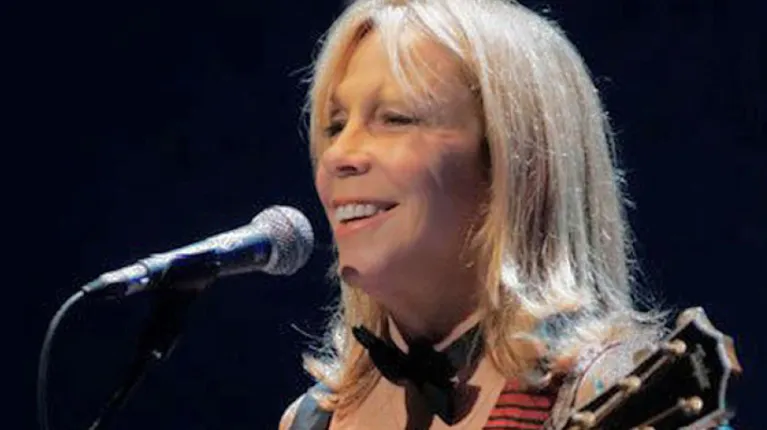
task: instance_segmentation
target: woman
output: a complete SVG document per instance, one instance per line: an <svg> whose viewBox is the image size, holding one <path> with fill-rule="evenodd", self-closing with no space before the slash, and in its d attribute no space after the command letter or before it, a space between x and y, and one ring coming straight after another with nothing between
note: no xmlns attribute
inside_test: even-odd
<svg viewBox="0 0 767 430"><path fill-rule="evenodd" d="M630 353L659 336L663 322L660 312L639 312L632 301L630 243L623 208L620 177L613 163L609 127L596 90L578 53L555 25L519 5L497 0L363 0L352 3L330 29L315 65L309 100L311 152L316 174L316 188L331 225L339 258L333 270L341 286L340 303L328 331L327 342L317 356L306 356L305 366L319 383L285 410L280 429L420 429L541 428L544 423L555 423L631 368Z"/></svg>

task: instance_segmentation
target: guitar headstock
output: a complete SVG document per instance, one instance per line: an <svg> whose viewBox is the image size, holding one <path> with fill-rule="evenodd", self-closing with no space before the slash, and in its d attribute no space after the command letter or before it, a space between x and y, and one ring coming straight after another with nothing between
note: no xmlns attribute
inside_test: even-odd
<svg viewBox="0 0 767 430"><path fill-rule="evenodd" d="M732 374L740 374L742 370L735 353L732 339L714 328L701 307L687 309L678 316L676 327L661 343L645 353L633 370L583 407L573 413L564 428L568 430L598 429L603 430L629 430L704 429L713 428L731 418L734 413L726 404L728 383Z"/></svg>

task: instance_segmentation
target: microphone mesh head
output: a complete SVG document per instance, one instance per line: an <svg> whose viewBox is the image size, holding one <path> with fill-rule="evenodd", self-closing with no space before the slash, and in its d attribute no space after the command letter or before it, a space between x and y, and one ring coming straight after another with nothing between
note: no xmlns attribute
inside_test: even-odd
<svg viewBox="0 0 767 430"><path fill-rule="evenodd" d="M305 265L311 255L314 244L314 237L311 225L305 215L296 209L288 206L273 206L266 209L254 217L251 223L259 230L271 237L271 252L269 260L262 270L267 273L274 275L292 275Z"/></svg>

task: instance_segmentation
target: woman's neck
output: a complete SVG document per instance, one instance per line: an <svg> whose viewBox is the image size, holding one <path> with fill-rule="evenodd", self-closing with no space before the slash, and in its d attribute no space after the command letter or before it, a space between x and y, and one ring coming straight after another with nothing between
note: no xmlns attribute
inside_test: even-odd
<svg viewBox="0 0 767 430"><path fill-rule="evenodd" d="M412 270L419 276L408 276L411 271L404 271L389 282L395 282L386 293L379 295L378 300L396 326L403 339L408 342L424 341L435 345L448 344L470 328L479 320L478 312L482 283L473 268L461 267L443 267L430 267L428 271L421 267L419 271Z"/></svg>
<svg viewBox="0 0 767 430"><path fill-rule="evenodd" d="M481 321L481 312L477 309L453 324L446 324L444 328L437 330L435 325L431 330L431 335L428 335L428 327L419 335L413 336L402 327L408 327L397 321L396 316L390 314L388 318L389 336L398 348L404 352L408 352L408 344L417 339L430 341L436 351L442 351Z"/></svg>

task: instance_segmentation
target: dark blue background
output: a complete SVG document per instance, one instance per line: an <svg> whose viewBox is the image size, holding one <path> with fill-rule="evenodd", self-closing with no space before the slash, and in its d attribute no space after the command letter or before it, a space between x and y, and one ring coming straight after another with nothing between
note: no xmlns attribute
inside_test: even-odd
<svg viewBox="0 0 767 430"><path fill-rule="evenodd" d="M101 273L155 252L166 250L245 223L270 204L291 204L303 210L315 225L319 246L308 266L291 279L256 274L221 280L196 303L179 346L168 362L151 373L120 417L117 429L275 429L282 409L308 386L298 358L310 340L297 329L319 336L333 292L322 279L329 261L329 235L313 189L300 111L306 87L302 82L320 36L341 9L340 1L255 1L180 2L154 1L6 3L9 22L4 52L5 155L7 242L15 257L9 265L15 275L6 282L11 364L6 365L6 428L35 429L34 385L38 353L46 326L56 309L76 288ZM703 305L720 330L733 334L746 372L733 397L739 409L738 428L759 429L765 371L758 367L762 360L767 254L767 149L765 141L764 1L580 1L548 3L548 14L559 21L583 53L598 82L615 124L635 208L631 213L646 283L671 308ZM50 397L53 429L85 429L122 374L148 309L146 298L136 297L122 303L84 302L75 307L61 326L52 354ZM542 2L527 2L542 11Z"/></svg>

